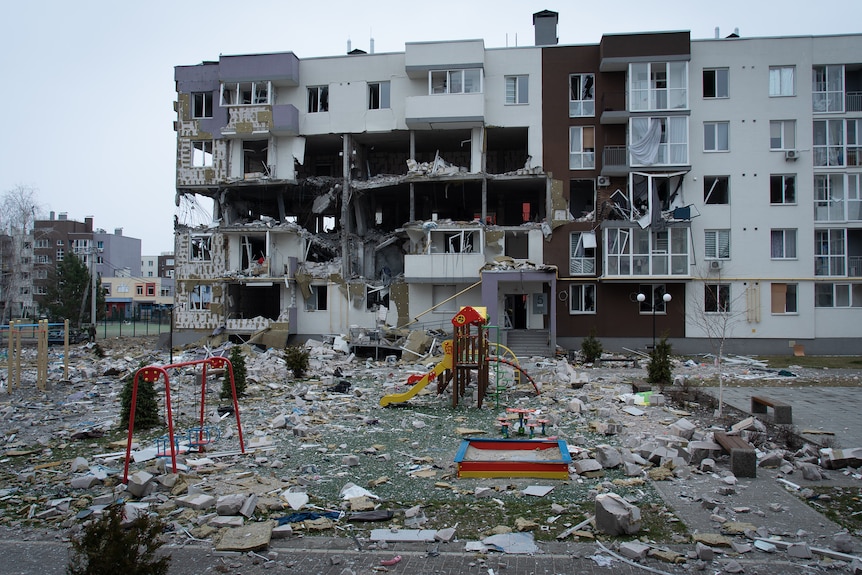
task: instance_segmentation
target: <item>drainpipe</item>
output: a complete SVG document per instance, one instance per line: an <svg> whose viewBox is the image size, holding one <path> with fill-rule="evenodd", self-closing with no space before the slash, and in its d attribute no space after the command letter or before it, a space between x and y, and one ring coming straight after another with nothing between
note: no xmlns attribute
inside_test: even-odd
<svg viewBox="0 0 862 575"><path fill-rule="evenodd" d="M343 134L343 180L341 210L341 228L342 274L344 281L348 281L351 277L350 270L349 237L348 239L349 221L349 211L348 207L349 197L351 155L350 151L351 147L351 139L349 134Z"/></svg>

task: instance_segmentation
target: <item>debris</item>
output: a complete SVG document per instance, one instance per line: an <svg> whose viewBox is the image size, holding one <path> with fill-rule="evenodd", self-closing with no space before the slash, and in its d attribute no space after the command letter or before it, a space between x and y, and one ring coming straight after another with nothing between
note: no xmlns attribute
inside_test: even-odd
<svg viewBox="0 0 862 575"><path fill-rule="evenodd" d="M537 552L538 548L534 541L533 534L527 531L522 533L513 533L493 535L489 537L482 539L482 544L499 551L509 554L532 554Z"/></svg>
<svg viewBox="0 0 862 575"><path fill-rule="evenodd" d="M610 535L629 535L639 532L641 525L641 515L639 509L626 501L620 496L614 493L599 494L595 501L595 523L598 530Z"/></svg>

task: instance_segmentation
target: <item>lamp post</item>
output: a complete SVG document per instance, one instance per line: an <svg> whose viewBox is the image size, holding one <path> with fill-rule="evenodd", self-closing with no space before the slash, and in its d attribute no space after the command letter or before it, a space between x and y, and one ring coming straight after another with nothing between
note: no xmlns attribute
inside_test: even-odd
<svg viewBox="0 0 862 575"><path fill-rule="evenodd" d="M652 313L652 349L655 350L656 340L656 322L655 318L656 312L656 303L654 297L650 304L650 306ZM642 304L646 301L647 297L644 293L638 293L636 297L637 301ZM666 304L671 301L672 297L669 293L664 293L661 299Z"/></svg>

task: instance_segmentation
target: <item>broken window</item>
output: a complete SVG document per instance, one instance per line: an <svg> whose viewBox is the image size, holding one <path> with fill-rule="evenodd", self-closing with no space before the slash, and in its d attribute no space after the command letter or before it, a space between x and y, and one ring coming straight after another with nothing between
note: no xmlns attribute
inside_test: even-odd
<svg viewBox="0 0 862 575"><path fill-rule="evenodd" d="M306 311L327 311L328 295L328 285L311 285L309 288L311 293L309 298L305 301L306 307Z"/></svg>
<svg viewBox="0 0 862 575"><path fill-rule="evenodd" d="M190 240L190 261L211 261L212 257L212 236L192 236Z"/></svg>
<svg viewBox="0 0 862 575"><path fill-rule="evenodd" d="M704 284L704 311L707 313L726 313L730 311L730 284Z"/></svg>
<svg viewBox="0 0 862 575"><path fill-rule="evenodd" d="M196 141L192 142L193 146L192 161L192 167L211 167L213 164L213 140L207 140L205 141Z"/></svg>
<svg viewBox="0 0 862 575"><path fill-rule="evenodd" d="M729 68L720 68L716 69L703 69L703 98L727 98L729 94L728 86L729 82Z"/></svg>
<svg viewBox="0 0 862 575"><path fill-rule="evenodd" d="M595 274L595 255L596 241L594 232L573 232L570 236L570 275Z"/></svg>
<svg viewBox="0 0 862 575"><path fill-rule="evenodd" d="M596 288L595 284L574 284L570 286L569 301L569 310L570 314L594 314L596 311L595 299L596 293Z"/></svg>
<svg viewBox="0 0 862 575"><path fill-rule="evenodd" d="M529 234L522 232L517 232L505 231L505 255L515 259L519 259L524 260L529 258Z"/></svg>
<svg viewBox="0 0 862 575"><path fill-rule="evenodd" d="M570 74L569 101L569 113L570 117L591 117L595 115L594 86L595 74Z"/></svg>
<svg viewBox="0 0 862 575"><path fill-rule="evenodd" d="M381 307L384 308L389 308L389 298L390 290L385 287L375 287L368 285L370 286L366 286L366 309L372 311Z"/></svg>
<svg viewBox="0 0 862 575"><path fill-rule="evenodd" d="M792 283L771 283L771 312L774 314L794 314L798 312L797 299L797 292L798 284Z"/></svg>
<svg viewBox="0 0 862 575"><path fill-rule="evenodd" d="M474 232L470 231L461 231L447 236L447 240L446 253L472 253L474 248Z"/></svg>
<svg viewBox="0 0 862 575"><path fill-rule="evenodd" d="M390 108L390 84L389 80L384 82L368 83L368 109L386 109Z"/></svg>
<svg viewBox="0 0 862 575"><path fill-rule="evenodd" d="M478 68L470 68L472 69L448 70L433 70L429 72L429 94L447 94L478 93L482 93L482 71Z"/></svg>
<svg viewBox="0 0 862 575"><path fill-rule="evenodd" d="M572 216L576 219L580 219L592 216L590 219L594 219L595 205L595 187L593 179L583 179L579 180L570 180L569 205L569 210Z"/></svg>
<svg viewBox="0 0 862 575"><path fill-rule="evenodd" d="M521 76L507 76L505 79L505 104L527 104L529 101L529 76L525 75Z"/></svg>
<svg viewBox="0 0 862 575"><path fill-rule="evenodd" d="M654 63L633 63L629 65L629 104L632 111L657 110L686 108L688 104L687 94L688 78L688 62L656 62Z"/></svg>
<svg viewBox="0 0 862 575"><path fill-rule="evenodd" d="M192 291L190 295L190 305L192 310L202 311L210 308L212 301L212 286L207 284L198 284L192 288Z"/></svg>
<svg viewBox="0 0 862 575"><path fill-rule="evenodd" d="M243 152L243 162L244 174L264 174L269 175L268 156L268 140L246 140L242 142Z"/></svg>
<svg viewBox="0 0 862 575"><path fill-rule="evenodd" d="M704 192L704 204L729 204L729 176L706 176L703 178Z"/></svg>
<svg viewBox="0 0 862 575"><path fill-rule="evenodd" d="M774 174L770 176L770 204L796 204L795 187L796 174Z"/></svg>
<svg viewBox="0 0 862 575"><path fill-rule="evenodd" d="M213 118L213 92L196 92L192 94L192 118Z"/></svg>
<svg viewBox="0 0 862 575"><path fill-rule="evenodd" d="M225 83L221 85L221 106L242 105L254 105L271 104L271 86L269 82L265 81L257 82Z"/></svg>
<svg viewBox="0 0 862 575"><path fill-rule="evenodd" d="M573 126L570 129L570 155L569 168L573 170L580 169L591 169L595 168L595 136L593 127Z"/></svg>
<svg viewBox="0 0 862 575"><path fill-rule="evenodd" d="M730 229L720 229L718 230L705 230L705 259L730 259Z"/></svg>
<svg viewBox="0 0 862 575"><path fill-rule="evenodd" d="M328 86L313 86L307 88L308 96L308 113L328 112Z"/></svg>

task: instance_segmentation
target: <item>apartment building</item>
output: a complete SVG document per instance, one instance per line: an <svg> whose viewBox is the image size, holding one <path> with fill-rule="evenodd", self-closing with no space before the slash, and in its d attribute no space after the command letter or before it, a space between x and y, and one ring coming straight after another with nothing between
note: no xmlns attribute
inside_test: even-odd
<svg viewBox="0 0 862 575"><path fill-rule="evenodd" d="M852 328L860 299L860 243L858 131L862 43L859 36L692 40L686 31L604 35L598 45L557 45L555 12L535 13L536 46L486 49L482 40L406 43L404 52L377 54L354 50L345 55L301 60L291 52L232 56L176 69L177 204L187 216L175 222L176 332L191 340L221 327L241 337L276 323L298 337L392 327L443 327L460 305L485 306L502 343L540 353L579 346L582 338L595 332L609 348L641 347L666 334L680 351L707 351L709 340L726 339L730 350L783 353L796 344L816 353L844 353L860 341ZM212 204L211 218L199 219L205 204Z"/></svg>
<svg viewBox="0 0 862 575"><path fill-rule="evenodd" d="M92 217L86 217L83 222L69 219L67 212L50 212L48 219L35 220L34 224L32 244L33 245L32 290L34 303L37 307L46 294L51 271L70 254L77 256L88 267L91 262L94 234Z"/></svg>

